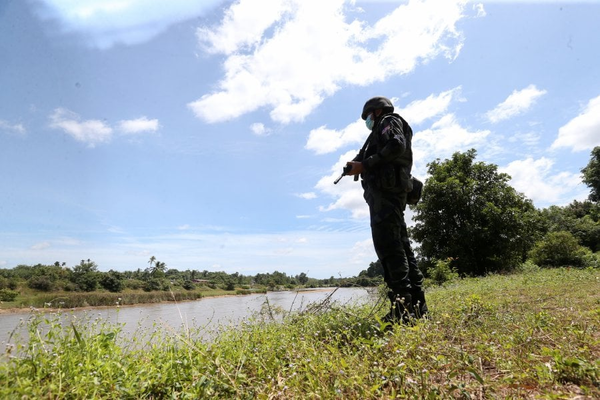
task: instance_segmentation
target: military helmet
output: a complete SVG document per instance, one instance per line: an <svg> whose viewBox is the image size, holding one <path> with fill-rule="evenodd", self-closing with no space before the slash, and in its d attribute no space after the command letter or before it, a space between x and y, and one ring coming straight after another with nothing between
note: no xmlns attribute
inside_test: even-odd
<svg viewBox="0 0 600 400"><path fill-rule="evenodd" d="M390 113L394 111L394 107L392 103L388 98L384 97L373 97L366 102L363 109L361 116L362 120L366 120L367 116L374 110L379 109L383 109L383 113Z"/></svg>

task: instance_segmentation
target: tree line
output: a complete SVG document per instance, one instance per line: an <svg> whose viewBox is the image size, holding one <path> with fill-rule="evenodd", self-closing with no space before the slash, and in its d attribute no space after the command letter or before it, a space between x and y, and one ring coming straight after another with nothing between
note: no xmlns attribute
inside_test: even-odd
<svg viewBox="0 0 600 400"><path fill-rule="evenodd" d="M0 301L12 301L19 294L18 289L25 287L35 291L48 292L60 291L71 292L83 292L104 291L119 293L128 290L142 290L147 292L176 290L217 289L232 291L239 289L246 290L259 288L267 290L290 289L300 287L353 286L359 285L370 286L374 283L369 279L357 278L340 278L314 279L303 272L294 276L287 275L285 272L259 273L255 275L244 275L236 272L231 274L221 271L208 271L167 269L167 263L157 260L154 256L149 259L148 268L131 271L120 271L110 270L106 272L100 271L97 264L89 258L72 267L67 267L66 263L56 262L50 265L39 264L31 266L27 265L19 265L10 269L0 269Z"/></svg>

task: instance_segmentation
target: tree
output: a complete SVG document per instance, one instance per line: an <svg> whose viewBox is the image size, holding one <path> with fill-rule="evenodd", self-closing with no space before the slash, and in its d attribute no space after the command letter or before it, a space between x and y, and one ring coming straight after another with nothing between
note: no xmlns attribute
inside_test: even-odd
<svg viewBox="0 0 600 400"><path fill-rule="evenodd" d="M116 293L121 292L124 288L124 283L122 274L116 271L111 270L107 273L101 275L100 281L100 285L107 290L111 292Z"/></svg>
<svg viewBox="0 0 600 400"><path fill-rule="evenodd" d="M589 163L581 171L583 175L583 179L582 180L586 185L590 187L591 191L589 196L589 200L596 202L600 202L600 146L596 146L591 153L591 159Z"/></svg>
<svg viewBox="0 0 600 400"><path fill-rule="evenodd" d="M482 275L486 273L513 269L525 260L526 255L537 239L540 218L531 201L508 185L510 177L503 173L498 173L496 165L479 162L475 163L476 151L472 149L464 153L456 152L450 160L431 162L428 166L429 177L425 183L422 200L415 208L415 217L416 225L411 230L412 236L420 245L420 254L427 265L434 265L439 260L452 260L451 267L461 274L474 275Z"/></svg>
<svg viewBox="0 0 600 400"><path fill-rule="evenodd" d="M594 251L600 251L600 220L599 216L600 204L589 201L580 202L574 201L566 207L552 206L545 209L541 210L541 214L544 227L544 232L554 232L565 231L570 233L578 240L580 244Z"/></svg>
<svg viewBox="0 0 600 400"><path fill-rule="evenodd" d="M85 291L89 292L94 291L97 287L99 279L99 275L98 271L97 266L94 262L89 259L87 261L81 260L80 264L74 267L72 272L71 277L72 282L76 284L79 289Z"/></svg>
<svg viewBox="0 0 600 400"><path fill-rule="evenodd" d="M306 273L302 272L296 277L299 283L303 285L305 285L308 281L309 279Z"/></svg>

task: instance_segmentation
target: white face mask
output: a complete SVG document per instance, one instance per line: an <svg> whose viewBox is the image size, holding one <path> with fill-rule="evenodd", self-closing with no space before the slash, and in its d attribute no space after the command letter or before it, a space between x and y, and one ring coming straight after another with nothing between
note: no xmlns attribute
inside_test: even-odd
<svg viewBox="0 0 600 400"><path fill-rule="evenodd" d="M371 130L373 129L374 125L373 115L371 112L365 121L365 123L368 129Z"/></svg>

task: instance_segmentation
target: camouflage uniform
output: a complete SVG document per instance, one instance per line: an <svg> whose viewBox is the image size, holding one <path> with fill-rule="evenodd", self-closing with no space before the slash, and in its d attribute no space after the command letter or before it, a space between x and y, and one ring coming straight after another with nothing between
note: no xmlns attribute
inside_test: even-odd
<svg viewBox="0 0 600 400"><path fill-rule="evenodd" d="M412 158L412 130L406 121L397 114L392 113L393 109L390 101L390 107L384 108L383 114L376 119L372 132L354 161L362 161L363 170L361 174L364 197L369 207L372 236L376 253L384 269L384 279L390 291L389 296L392 303L392 309L388 317L394 320L405 319L408 314L419 316L426 311L425 300L422 288L423 276L418 268L409 241L404 215L407 194L412 188L411 178ZM413 309L413 303L420 305Z"/></svg>

